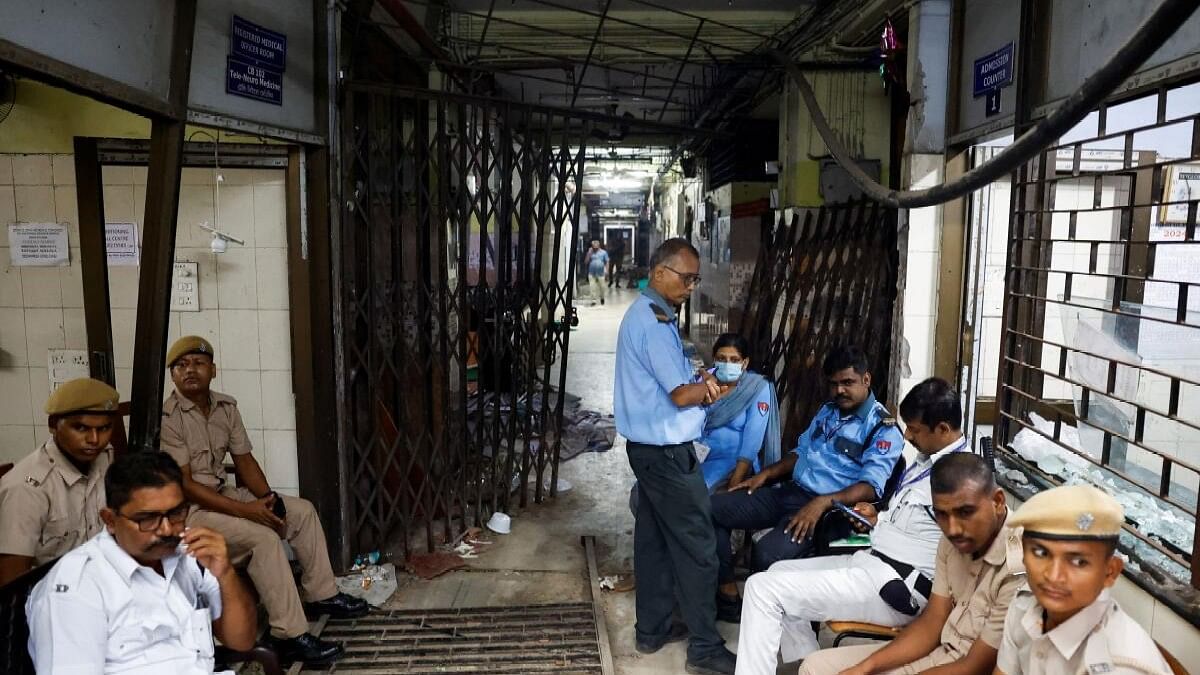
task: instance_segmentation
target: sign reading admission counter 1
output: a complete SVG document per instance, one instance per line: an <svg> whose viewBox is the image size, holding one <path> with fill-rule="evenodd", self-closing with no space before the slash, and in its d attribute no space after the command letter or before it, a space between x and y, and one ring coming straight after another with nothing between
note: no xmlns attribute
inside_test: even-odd
<svg viewBox="0 0 1200 675"><path fill-rule="evenodd" d="M1000 114L1000 90L1013 82L1013 67L1014 43L1010 42L1000 49L975 60L973 71L973 94L975 98L986 96L985 112L988 117Z"/></svg>
<svg viewBox="0 0 1200 675"><path fill-rule="evenodd" d="M282 106L283 84L283 73L286 68L287 39L285 35L265 28L234 15L231 22L230 43L230 52L227 58L226 81L226 93Z"/></svg>

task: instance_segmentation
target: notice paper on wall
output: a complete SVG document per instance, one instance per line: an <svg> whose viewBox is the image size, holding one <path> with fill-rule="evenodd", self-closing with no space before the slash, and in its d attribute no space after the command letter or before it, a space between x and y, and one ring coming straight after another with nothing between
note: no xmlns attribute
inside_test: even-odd
<svg viewBox="0 0 1200 675"><path fill-rule="evenodd" d="M50 392L54 391L63 383L76 379L90 377L90 369L88 353L84 350L58 349L51 349L47 352L49 384Z"/></svg>
<svg viewBox="0 0 1200 675"><path fill-rule="evenodd" d="M69 249L67 225L58 223L12 223L8 229L8 241L10 249L10 258L12 266L69 266Z"/></svg>
<svg viewBox="0 0 1200 675"><path fill-rule="evenodd" d="M139 261L139 255L138 232L136 223L128 222L109 222L105 224L106 240L106 254L108 266L137 266Z"/></svg>

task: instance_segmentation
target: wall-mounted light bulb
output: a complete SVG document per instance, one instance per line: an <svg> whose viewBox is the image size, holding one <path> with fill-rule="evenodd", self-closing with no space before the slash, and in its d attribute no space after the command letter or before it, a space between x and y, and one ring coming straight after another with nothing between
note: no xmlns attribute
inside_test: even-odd
<svg viewBox="0 0 1200 675"><path fill-rule="evenodd" d="M215 254L219 254L224 253L227 249L228 244L227 240L219 235L214 235L210 244L211 251Z"/></svg>

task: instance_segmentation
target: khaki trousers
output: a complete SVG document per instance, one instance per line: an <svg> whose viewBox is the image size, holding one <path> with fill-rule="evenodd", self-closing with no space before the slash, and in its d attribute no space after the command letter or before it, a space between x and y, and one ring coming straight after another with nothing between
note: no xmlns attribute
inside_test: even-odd
<svg viewBox="0 0 1200 675"><path fill-rule="evenodd" d="M886 641L873 644L859 645L817 651L805 658L799 669L799 675L835 675L860 663L873 653L887 645ZM949 653L944 646L940 646L928 655L902 667L881 673L877 675L915 675L930 669L953 662L958 658Z"/></svg>
<svg viewBox="0 0 1200 675"><path fill-rule="evenodd" d="M286 525L285 538L291 546L302 569L300 589L296 586L279 534L269 528L245 519L200 509L193 511L187 524L211 528L225 537L231 561L235 566L245 567L267 612L272 636L280 638L293 638L308 632L308 622L301 603L301 591L305 602L325 600L336 594L337 589L328 555L323 528L311 503L304 499L281 495L286 509ZM223 496L242 502L252 502L256 499L247 489L225 487L220 491Z"/></svg>

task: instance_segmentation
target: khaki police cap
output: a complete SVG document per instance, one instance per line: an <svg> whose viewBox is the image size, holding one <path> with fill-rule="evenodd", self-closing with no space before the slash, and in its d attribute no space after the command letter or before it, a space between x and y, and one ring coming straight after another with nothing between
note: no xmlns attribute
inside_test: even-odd
<svg viewBox="0 0 1200 675"><path fill-rule="evenodd" d="M106 383L90 378L80 378L63 383L47 399L44 409L48 415L63 415L75 413L116 413L119 403L119 393Z"/></svg>
<svg viewBox="0 0 1200 675"><path fill-rule="evenodd" d="M1035 495L1022 505L1009 520L1008 525L1012 527L1025 527L1025 535L1049 539L1112 539L1119 536L1124 520L1123 508L1112 496L1090 485L1069 485L1046 490Z"/></svg>
<svg viewBox="0 0 1200 675"><path fill-rule="evenodd" d="M206 354L213 358L214 350L211 344L205 338L198 336L186 336L180 338L174 342L167 353L166 362L167 368L170 368L182 357L189 354L196 353Z"/></svg>

